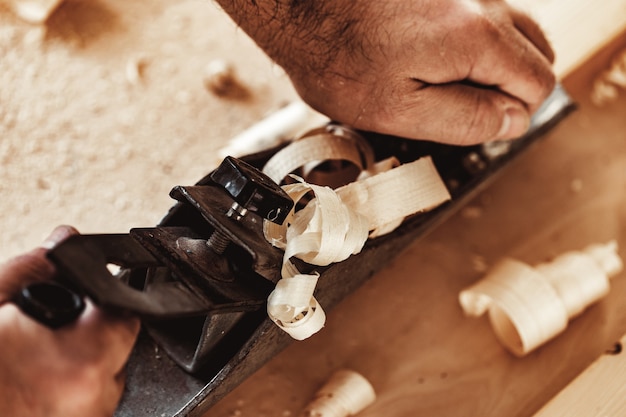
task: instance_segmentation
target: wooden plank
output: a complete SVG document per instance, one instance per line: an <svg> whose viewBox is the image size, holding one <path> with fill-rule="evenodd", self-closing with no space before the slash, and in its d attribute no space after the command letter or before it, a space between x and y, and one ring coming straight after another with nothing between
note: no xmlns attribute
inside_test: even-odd
<svg viewBox="0 0 626 417"><path fill-rule="evenodd" d="M349 367L363 373L377 390L378 400L359 415L398 417L410 415L425 416L528 417L535 413L626 332L626 275L613 279L611 294L571 322L566 332L523 359L512 357L498 344L487 321L464 318L457 301L458 292L481 275L471 267L477 261L490 265L506 254L535 264L564 251L616 238L621 244L620 255L626 260L626 204L621 191L626 181L625 98L602 110L589 103L589 85L614 52L626 46L624 42L593 56L626 28L626 0L608 0L600 5L587 0L524 0L533 15L539 17L557 53L556 74L580 105L580 110L548 136L545 142L520 159L498 182L470 204L480 215L458 214L423 241L411 245L405 253L330 313L326 327L311 339L293 344L203 416L216 417L231 415L297 415L319 386L336 368ZM624 415L618 412L601 414L587 411L576 416Z"/></svg>
<svg viewBox="0 0 626 417"><path fill-rule="evenodd" d="M578 417L601 416L621 416L626 415L626 352L622 351L622 346L626 345L626 334L616 346L616 350L603 355L537 413L534 417Z"/></svg>
<svg viewBox="0 0 626 417"><path fill-rule="evenodd" d="M534 265L565 251L580 248L592 243L617 239L620 244L620 256L626 260L626 196L619 192L626 184L626 121L623 117L626 95L606 108L598 108L589 103L589 86L597 70L586 65L566 80L565 86L580 105L580 109L560 125L543 141L512 165L498 180L468 206L475 211L463 211L442 225L425 239L411 245L407 251L329 313L326 328L310 339L294 344L271 361L207 413L204 417L221 417L231 415L297 415L324 380L338 368L345 367L358 371L369 379L377 392L377 401L358 416L517 417L531 417L626 332L626 272L612 280L610 294L571 322L564 333L524 358L512 357L497 341L487 320L464 318L457 300L459 291L483 276L471 266L476 262L491 265L503 256L511 256ZM604 66L614 51L626 46L622 43L594 58L594 66Z"/></svg>

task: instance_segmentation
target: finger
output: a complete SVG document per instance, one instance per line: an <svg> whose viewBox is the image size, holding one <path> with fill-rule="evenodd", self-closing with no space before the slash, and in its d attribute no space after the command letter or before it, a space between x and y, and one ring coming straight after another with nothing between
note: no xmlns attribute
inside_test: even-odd
<svg viewBox="0 0 626 417"><path fill-rule="evenodd" d="M70 343L80 340L89 340L94 349L94 355L100 355L99 359L104 367L110 371L110 375L115 375L123 369L133 348L140 329L140 322L137 318L106 312L96 307L88 300L86 310L75 325L59 330L65 333L63 337Z"/></svg>
<svg viewBox="0 0 626 417"><path fill-rule="evenodd" d="M543 31L536 21L534 20L528 15L522 11L511 7L511 14L516 28L545 56L550 63L554 63L555 56L552 48Z"/></svg>
<svg viewBox="0 0 626 417"><path fill-rule="evenodd" d="M141 323L138 318L125 315L116 315L104 313L109 323L111 331L115 336L115 352L111 352L111 366L115 374L119 374L125 367L129 357L133 349L141 327Z"/></svg>
<svg viewBox="0 0 626 417"><path fill-rule="evenodd" d="M502 91L526 104L531 113L535 111L551 92L555 84L555 78L550 61L540 52L538 48L513 26L508 26L498 31L482 31L485 37L477 40L481 45L483 53L475 59L468 78L472 81L484 85L496 86Z"/></svg>
<svg viewBox="0 0 626 417"><path fill-rule="evenodd" d="M53 278L55 271L54 267L45 257L46 249L39 248L27 253L11 259L0 266L0 304L9 301L21 288L30 283Z"/></svg>
<svg viewBox="0 0 626 417"><path fill-rule="evenodd" d="M66 225L62 225L55 228L51 233L44 241L41 246L46 249L51 249L58 245L61 242L69 237L69 236L79 234L79 233L74 227Z"/></svg>
<svg viewBox="0 0 626 417"><path fill-rule="evenodd" d="M360 128L410 138L421 139L425 138L451 144L468 145L499 139L509 139L519 137L527 131L530 121L530 114L521 102L494 89L486 89L464 84L449 84L445 85L432 85L410 94L385 107L387 112L384 118L360 119L363 124Z"/></svg>
<svg viewBox="0 0 626 417"><path fill-rule="evenodd" d="M87 299L85 311L77 321L55 330L50 329L30 317L23 314L11 304L0 308L0 317L4 317L10 309L12 314L13 327L21 333L25 339L39 340L45 346L54 347L58 355L64 357L66 362L73 362L96 367L104 375L113 378L123 369L133 348L140 329L140 322L137 318L107 313L96 307Z"/></svg>
<svg viewBox="0 0 626 417"><path fill-rule="evenodd" d="M139 320L105 313L88 301L85 312L78 321L54 331L25 315L14 305L10 304L0 307L0 326L6 339L20 344L33 351L45 351L48 356L56 365L65 366L70 373L75 369L84 368L98 371L87 373L92 376L98 375L101 380L110 383L123 381L123 370L136 340L140 327ZM39 359L46 355L36 354ZM59 372L66 372L62 368Z"/></svg>
<svg viewBox="0 0 626 417"><path fill-rule="evenodd" d="M124 373L121 373L112 378L108 378L105 382L104 380L105 387L102 393L101 400L101 408L103 411L103 415L109 416L114 414L124 391L125 381L125 377Z"/></svg>

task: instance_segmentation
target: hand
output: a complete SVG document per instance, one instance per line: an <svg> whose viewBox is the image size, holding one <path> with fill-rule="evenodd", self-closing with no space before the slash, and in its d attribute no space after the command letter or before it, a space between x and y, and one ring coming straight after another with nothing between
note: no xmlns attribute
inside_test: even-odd
<svg viewBox="0 0 626 417"><path fill-rule="evenodd" d="M361 129L416 139L426 139L455 144L472 144L486 141L519 137L527 130L531 115L554 88L555 78L551 68L553 53L541 30L534 21L502 0L394 0L386 1L340 0L294 1L256 0L254 7L251 0L219 0L223 7L288 74L301 97L313 107L334 119Z"/></svg>
<svg viewBox="0 0 626 417"><path fill-rule="evenodd" d="M3 415L15 417L100 417L113 415L122 393L124 381L123 370L139 329L139 320L114 316L99 310L89 303L84 313L76 322L53 331L25 316L9 299L26 284L52 278L55 273L54 267L45 257L46 248L39 248L13 259L0 266L0 403ZM48 248L77 231L68 227L58 227L45 243Z"/></svg>

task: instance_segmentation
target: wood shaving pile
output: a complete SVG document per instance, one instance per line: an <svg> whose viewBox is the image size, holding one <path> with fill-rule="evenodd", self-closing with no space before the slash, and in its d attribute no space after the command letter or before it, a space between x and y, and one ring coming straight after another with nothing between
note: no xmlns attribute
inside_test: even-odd
<svg viewBox="0 0 626 417"><path fill-rule="evenodd" d="M357 133L345 126L331 125L324 128L315 129L276 153L262 169L270 178L279 183L292 172L298 169L310 173L325 162L348 162L358 168L357 178L338 188L307 183L304 179L291 175L296 182L282 187L296 204L283 224L279 225L266 221L264 225L264 234L269 243L284 250L281 278L268 298L267 311L273 322L296 340L303 340L318 332L324 326L326 315L314 296L319 274L315 272L307 274L301 273L291 259L297 258L313 265L325 266L342 261L360 252L368 239L389 233L396 229L407 216L431 210L449 200L451 196L429 156L402 165L394 158L374 162L374 154L368 143ZM337 172L333 172L329 177L340 176L346 171L339 163ZM312 193L313 197L298 211L295 207Z"/></svg>

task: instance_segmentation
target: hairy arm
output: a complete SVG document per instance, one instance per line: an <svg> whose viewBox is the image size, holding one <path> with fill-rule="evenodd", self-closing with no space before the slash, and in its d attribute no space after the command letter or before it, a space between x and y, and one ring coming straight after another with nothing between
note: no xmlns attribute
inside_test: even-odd
<svg viewBox="0 0 626 417"><path fill-rule="evenodd" d="M329 1L287 0L218 0L218 2L231 17L275 62L288 70L302 72L299 76L305 76L304 72L323 73L342 50L354 48L352 29L357 20L351 18L353 4ZM306 57L305 65L293 61L302 57Z"/></svg>
<svg viewBox="0 0 626 417"><path fill-rule="evenodd" d="M526 15L500 0L393 0L382 2L363 0L217 0L223 8L258 44L273 60L284 68L301 97L313 107L332 118L359 128L411 138L433 140L450 143L467 144L519 136L527 129L531 115L552 90L555 80L552 70L553 53L539 26Z"/></svg>

